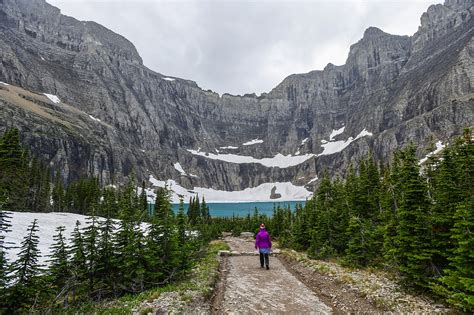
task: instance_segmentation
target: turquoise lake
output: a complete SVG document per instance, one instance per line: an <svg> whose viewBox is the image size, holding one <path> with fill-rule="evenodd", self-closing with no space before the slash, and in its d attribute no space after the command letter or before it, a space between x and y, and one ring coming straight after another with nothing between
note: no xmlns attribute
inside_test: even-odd
<svg viewBox="0 0 474 315"><path fill-rule="evenodd" d="M233 215L243 217L247 216L248 214L252 215L254 213L254 209L257 208L260 214L264 214L270 217L272 216L274 206L287 207L289 204L293 212L297 203L304 205L306 201L286 201L284 202L256 202L234 203L206 203L209 207L210 212L211 216L216 217L232 217ZM172 204L175 214L178 210L179 204ZM188 208L188 204L184 204L185 212Z"/></svg>

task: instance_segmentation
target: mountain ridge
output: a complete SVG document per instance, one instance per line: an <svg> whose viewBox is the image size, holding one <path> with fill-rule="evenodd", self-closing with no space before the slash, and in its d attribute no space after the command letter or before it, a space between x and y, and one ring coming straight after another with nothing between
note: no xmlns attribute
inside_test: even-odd
<svg viewBox="0 0 474 315"><path fill-rule="evenodd" d="M48 6L45 1L5 0L0 3L0 15L9 17L0 21L1 47L0 80L31 90L58 95L61 100L110 126L97 126L97 121L86 122L85 129L73 132L25 114L27 118L22 120L5 110L0 113L5 123L0 126L3 131L9 123L24 131L25 142L33 147L33 152L64 171L62 175L68 181L85 174L98 176L102 182L120 181L134 169L141 180L152 174L163 179L172 179L190 189L197 186L225 190L240 190L269 182L290 182L303 186L327 168L333 175L341 174L348 164L356 161L372 150L379 160L384 159L410 140L422 144L429 138L447 141L466 127L473 126L472 59L473 9L469 1L446 0L445 5L432 5L422 17L420 29L412 37L387 34L375 27L367 28L361 40L353 44L345 64L340 66L328 65L322 70L290 75L267 94L235 96L201 90L196 82L160 74L145 67L132 43L102 26L89 27L100 35L83 33L73 27L84 28L84 22L60 15L53 9L57 29L57 39L40 33L47 28L40 23L49 15L33 17L41 13L34 6ZM286 155L312 154L316 156L298 165L285 168L267 167L253 163L236 164L189 153L199 148L206 153L251 156L257 159ZM317 156L326 149L322 146L330 133L344 126L344 131L333 140L341 141L356 137L363 129L372 132L373 136L362 137L339 152L325 156ZM177 162L196 177L183 176L172 166ZM115 44L116 34L132 47L123 49ZM253 139L262 139L262 143L246 146L241 144ZM77 157L68 156L67 151L77 151ZM232 145L239 149L221 149ZM0 99L8 108L13 105ZM42 137L42 132L54 136ZM88 21L85 25L99 25Z"/></svg>

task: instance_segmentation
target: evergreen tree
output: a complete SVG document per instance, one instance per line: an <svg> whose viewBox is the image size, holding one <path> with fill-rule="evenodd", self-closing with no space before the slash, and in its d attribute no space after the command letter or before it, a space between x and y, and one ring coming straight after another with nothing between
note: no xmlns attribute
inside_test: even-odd
<svg viewBox="0 0 474 315"><path fill-rule="evenodd" d="M84 251L86 262L86 266L87 290L92 296L95 292L95 283L97 278L99 274L97 268L99 258L99 254L97 244L99 240L99 229L97 219L94 215L93 217L89 217L86 223L87 225L83 232Z"/></svg>
<svg viewBox="0 0 474 315"><path fill-rule="evenodd" d="M65 203L65 194L63 182L59 171L58 170L55 177L54 184L52 192L53 210L55 212L60 212L64 211Z"/></svg>
<svg viewBox="0 0 474 315"><path fill-rule="evenodd" d="M26 211L28 196L28 159L27 152L20 146L20 135L18 129L11 129L6 131L2 138L0 140L0 195L4 196L5 207L12 211Z"/></svg>
<svg viewBox="0 0 474 315"><path fill-rule="evenodd" d="M5 242L6 233L10 232L11 223L10 225L11 216L3 210L4 203L0 198L0 314L2 310L2 305L5 305L6 301L7 290L6 286L10 279L8 274L9 266L6 256L6 250L9 248Z"/></svg>
<svg viewBox="0 0 474 315"><path fill-rule="evenodd" d="M449 258L451 262L444 276L440 278L441 284L434 286L435 291L446 297L447 301L466 312L470 313L474 312L474 257L473 253L474 243L474 196L471 197L458 206L454 217L455 223L453 229L452 238L456 243L453 255Z"/></svg>
<svg viewBox="0 0 474 315"><path fill-rule="evenodd" d="M83 236L80 230L81 223L77 220L75 227L71 235L71 242L72 244L70 249L71 261L71 271L73 275L71 280L72 294L72 301L75 302L78 298L82 298L85 293L84 284L87 278L87 260L86 255L85 244Z"/></svg>
<svg viewBox="0 0 474 315"><path fill-rule="evenodd" d="M70 269L71 268L69 258L68 248L63 233L65 230L65 226L60 226L56 228L57 234L52 237L54 242L51 247L50 264L49 268L48 273L50 277L50 282L52 283L54 292L56 293L58 298L62 297L64 306L66 306L68 301L68 293L69 289L67 286L70 279L72 275Z"/></svg>
<svg viewBox="0 0 474 315"><path fill-rule="evenodd" d="M12 287L10 290L10 296L8 297L9 309L11 311L15 310L16 311L27 309L31 307L37 298L38 294L42 291L42 284L39 280L39 276L41 271L38 261L40 254L38 247L39 239L37 235L39 229L36 218L31 225L28 226L27 233L22 242L18 258L13 264L12 269L13 276Z"/></svg>
<svg viewBox="0 0 474 315"><path fill-rule="evenodd" d="M106 219L100 222L100 238L98 242L98 253L99 253L96 270L97 272L97 281L99 282L97 286L97 297L99 301L102 297L111 295L112 293L116 293L116 287L114 278L117 273L117 268L114 262L115 251L113 239L116 229L110 214L109 210L102 210L106 217ZM112 201L107 199L112 198L115 200L114 196L106 193L103 204L112 204Z"/></svg>
<svg viewBox="0 0 474 315"><path fill-rule="evenodd" d="M422 287L426 287L428 283L433 277L433 265L431 261L432 251L430 247L431 241L431 227L429 221L429 209L430 205L427 195L426 183L420 175L418 163L415 154L415 148L411 146L404 150L402 156L400 174L401 188L401 198L399 212L399 222L396 239L395 238L396 246L395 253L399 266L400 270L405 276L407 281L415 286Z"/></svg>

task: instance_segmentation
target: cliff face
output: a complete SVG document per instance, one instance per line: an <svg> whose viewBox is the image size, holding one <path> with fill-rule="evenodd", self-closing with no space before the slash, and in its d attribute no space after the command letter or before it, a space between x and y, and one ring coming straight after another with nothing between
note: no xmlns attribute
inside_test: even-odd
<svg viewBox="0 0 474 315"><path fill-rule="evenodd" d="M236 96L203 91L192 81L167 77L146 68L133 45L125 38L93 22L83 22L61 15L60 11L42 0L0 0L0 80L9 84L0 86L0 129L15 126L22 129L25 141L31 145L35 154L40 155L62 170L65 178L71 180L84 173L98 175L105 184L112 179L119 181L133 169L141 179L151 174L162 179L173 179L189 188L196 186L227 190L239 190L268 182L292 182L298 185L305 185L326 167L332 174L343 173L349 162L355 162L373 149L378 158L387 158L398 148L411 141L418 144L421 157L430 138L447 142L453 136L474 125L473 62L474 49L472 1L449 0L443 5L431 6L421 18L421 27L412 37L391 35L373 27L366 30L362 39L352 46L345 65L335 66L330 64L323 70L289 76L268 94ZM271 167L256 163L232 163L224 161L227 153L257 159L270 158L281 154L291 158L301 156L301 162L289 167ZM41 93L57 94L62 103L54 103ZM188 175L183 175L173 166L178 161ZM333 130L339 130L330 143L325 143ZM263 140L250 145L242 145L253 139ZM357 140L342 142L359 135ZM373 134L361 133L364 129Z"/></svg>

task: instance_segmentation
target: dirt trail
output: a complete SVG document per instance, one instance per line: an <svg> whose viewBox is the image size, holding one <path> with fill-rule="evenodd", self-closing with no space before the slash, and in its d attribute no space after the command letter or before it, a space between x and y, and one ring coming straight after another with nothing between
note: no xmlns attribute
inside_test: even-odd
<svg viewBox="0 0 474 315"><path fill-rule="evenodd" d="M270 270L261 269L258 256L232 256L228 257L225 266L225 290L216 311L220 313L230 314L239 313L252 314L275 313L331 314L331 308L320 301L318 297L283 266L278 258L270 256ZM255 252L253 240L247 240L227 236L226 241L230 246L232 251L244 252L248 253Z"/></svg>

